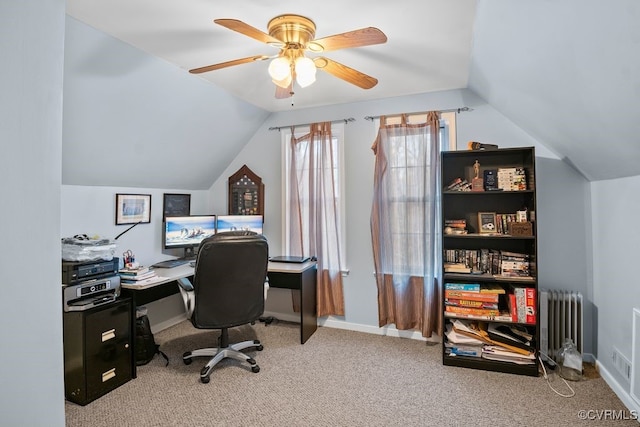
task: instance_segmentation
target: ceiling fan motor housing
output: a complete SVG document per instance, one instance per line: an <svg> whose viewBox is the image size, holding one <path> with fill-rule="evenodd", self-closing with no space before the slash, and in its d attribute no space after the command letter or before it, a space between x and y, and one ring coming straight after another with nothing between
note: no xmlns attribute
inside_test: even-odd
<svg viewBox="0 0 640 427"><path fill-rule="evenodd" d="M304 49L310 41L314 39L316 27L313 21L305 17L298 15L279 15L269 21L268 26L269 35L284 42L288 48Z"/></svg>

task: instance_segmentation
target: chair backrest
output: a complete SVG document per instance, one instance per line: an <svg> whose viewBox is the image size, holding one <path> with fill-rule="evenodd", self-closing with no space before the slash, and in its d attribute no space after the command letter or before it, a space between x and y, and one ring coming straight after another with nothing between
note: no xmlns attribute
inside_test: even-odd
<svg viewBox="0 0 640 427"><path fill-rule="evenodd" d="M249 231L231 231L216 234L202 241L199 248L194 277L195 308L191 320L195 327L216 329L237 326L257 320L264 313L264 284L266 280L268 261L268 244L265 236Z"/></svg>

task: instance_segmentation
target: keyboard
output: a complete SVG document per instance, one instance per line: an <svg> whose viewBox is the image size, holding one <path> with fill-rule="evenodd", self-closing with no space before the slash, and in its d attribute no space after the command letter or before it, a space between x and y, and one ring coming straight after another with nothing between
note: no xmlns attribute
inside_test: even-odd
<svg viewBox="0 0 640 427"><path fill-rule="evenodd" d="M183 265L189 262L189 260L177 259L173 260L170 260L162 261L152 265L152 267L157 268L173 268L178 266Z"/></svg>

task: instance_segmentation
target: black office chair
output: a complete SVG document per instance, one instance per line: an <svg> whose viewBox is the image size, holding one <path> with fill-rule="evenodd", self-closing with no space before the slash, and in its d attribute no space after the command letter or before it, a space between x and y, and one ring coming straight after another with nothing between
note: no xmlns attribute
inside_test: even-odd
<svg viewBox="0 0 640 427"><path fill-rule="evenodd" d="M221 329L221 334L218 340L218 347L193 350L183 354L183 362L188 365L194 357L206 356L211 358L200 372L200 378L203 383L209 383L211 370L217 363L227 357L248 362L253 372L257 373L260 369L255 360L240 350L253 347L260 351L264 349L259 340L251 340L233 344L229 343L228 329L234 327L255 322L263 313L267 288L268 243L264 236L250 231L231 231L216 234L204 240L200 245L196 262L193 287L187 279L179 281L188 316L195 327L201 329Z"/></svg>

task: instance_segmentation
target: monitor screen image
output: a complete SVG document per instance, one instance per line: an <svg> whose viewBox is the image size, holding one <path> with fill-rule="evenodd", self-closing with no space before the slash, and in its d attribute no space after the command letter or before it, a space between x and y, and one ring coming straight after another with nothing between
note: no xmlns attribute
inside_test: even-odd
<svg viewBox="0 0 640 427"><path fill-rule="evenodd" d="M216 224L216 215L192 215L190 216L170 216L166 217L164 227L164 249L183 248L194 248L198 246L202 240L215 234Z"/></svg>
<svg viewBox="0 0 640 427"><path fill-rule="evenodd" d="M263 231L263 215L217 215L217 226L216 228L217 232L240 230L246 230L253 231L261 235Z"/></svg>

